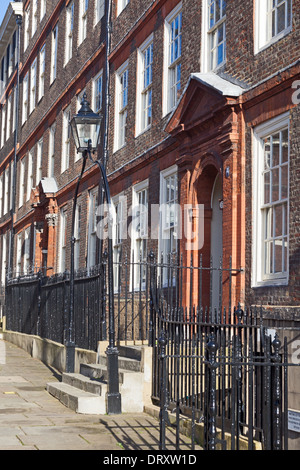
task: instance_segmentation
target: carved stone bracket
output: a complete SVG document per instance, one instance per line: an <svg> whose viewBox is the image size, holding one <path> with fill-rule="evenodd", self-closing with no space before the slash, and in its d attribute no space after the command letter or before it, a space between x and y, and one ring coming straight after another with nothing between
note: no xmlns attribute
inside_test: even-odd
<svg viewBox="0 0 300 470"><path fill-rule="evenodd" d="M46 218L48 226L50 227L54 227L57 226L58 222L58 214L54 213L48 213L50 214L46 214L45 218Z"/></svg>

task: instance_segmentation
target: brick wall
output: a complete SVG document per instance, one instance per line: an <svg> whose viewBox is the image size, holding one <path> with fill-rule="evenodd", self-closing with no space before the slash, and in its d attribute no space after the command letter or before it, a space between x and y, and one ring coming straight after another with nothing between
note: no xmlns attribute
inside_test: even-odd
<svg viewBox="0 0 300 470"><path fill-rule="evenodd" d="M170 115L162 116L163 88L164 22L167 15L179 4L179 0L166 0L154 1L131 0L118 17L116 11L116 1L112 3L112 35L110 59L111 69L111 101L109 127L109 163L108 170L112 196L124 191L130 205L133 185L149 177L149 204L157 204L159 200L160 171L174 164L186 150L186 142L180 136L174 137L169 135L165 128ZM79 2L75 2L75 25L73 43L73 57L64 67L66 2L61 0L47 2L47 13L30 42L28 47L23 54L23 34L21 44L21 90L20 103L22 103L22 79L42 46L46 42L46 71L45 94L20 130L20 146L18 158L26 158L30 149L34 148L36 162L36 144L43 135L43 176L47 176L49 137L49 127L56 120L55 155L55 176L58 186L57 201L58 209L66 203L70 210L76 178L81 168L81 160L75 161L75 148L71 139L70 167L61 174L62 130L63 110L71 103L71 114L76 113L77 95L86 87L88 98L92 97L92 78L104 67L105 53L105 29L104 20L94 27L94 12L95 0L89 1L87 39L77 48L77 31ZM293 215L290 230L290 286L286 288L274 288L257 291L250 288L252 226L251 187L252 181L251 170L252 160L251 129L256 123L249 108L245 140L243 136L243 120L240 113L230 137L230 148L224 151L224 143L218 133L228 117L223 116L213 121L215 134L209 135L208 128L191 134L190 155L195 166L212 147L222 155L223 163L230 167L230 178L224 182L224 219L223 230L224 249L228 257L234 245L236 250L236 266L246 267L246 298L255 303L259 300L287 305L296 305L299 300L299 277L297 269L299 258L298 238L299 214L297 204L299 199L297 170L299 147L297 126L299 122L299 110L295 107L292 112L291 129L291 211ZM220 71L254 88L250 99L255 100L255 85L264 79L267 83L263 92L274 96L282 78L280 74L270 86L268 78L298 59L300 0L293 1L293 20L292 31L282 39L258 53L254 54L254 2L250 0L235 0L227 3L226 29L227 33L227 56L225 65ZM136 93L137 49L153 32L153 111L151 127L136 137ZM200 72L202 9L200 0L182 1L182 43L181 92L185 89L191 73ZM114 153L113 145L115 120L115 73L127 59L129 64L129 89L126 145ZM79 202L81 206L81 265L86 266L87 249L88 191L97 185L99 174L97 168L93 168L88 164L86 175L80 189ZM53 84L49 82L50 70L51 33L57 21L59 26L57 77ZM34 211L31 200L17 212L17 227L21 232L27 223L34 222ZM12 159L13 151L13 137L11 136L0 153L1 162ZM267 119L274 114L274 98L262 112L259 119ZM3 234L6 229L5 221L9 222L9 214L1 220ZM71 213L69 213L67 228L69 238L71 227ZM202 133L206 133L207 145L201 145ZM149 240L149 248L156 249L156 240ZM66 263L69 267L70 253L67 249ZM232 200L235 205L235 217L232 216ZM243 195L244 179L247 181ZM47 244L46 235L42 243ZM130 240L125 243L128 249ZM236 287L242 289L242 283ZM246 201L244 210L243 197Z"/></svg>

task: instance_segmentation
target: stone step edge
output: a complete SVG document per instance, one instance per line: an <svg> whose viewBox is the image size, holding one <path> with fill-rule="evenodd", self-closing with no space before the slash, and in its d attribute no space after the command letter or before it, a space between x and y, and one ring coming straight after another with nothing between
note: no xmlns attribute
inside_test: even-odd
<svg viewBox="0 0 300 470"><path fill-rule="evenodd" d="M92 393L96 395L102 395L106 393L107 387L107 383L99 380L90 378L82 374L78 373L65 373L65 371L62 375L62 382L84 391Z"/></svg>
<svg viewBox="0 0 300 470"><path fill-rule="evenodd" d="M107 380L107 366L100 364L82 364L84 363L80 364L80 373L85 376L91 378L97 379L106 382ZM128 376L132 376L135 374L140 375L144 373L140 371L138 371L119 368L118 370L119 374L119 383L124 383L124 379L126 374L128 374Z"/></svg>
<svg viewBox="0 0 300 470"><path fill-rule="evenodd" d="M120 369L138 372L142 371L141 361L137 360L137 359L120 356L118 356L118 360L119 366ZM99 356L98 363L100 365L105 365L107 361L107 357L105 356Z"/></svg>
<svg viewBox="0 0 300 470"><path fill-rule="evenodd" d="M92 393L80 390L70 385L60 382L54 382L52 383L48 383L46 388L49 394L50 394L56 398L64 405L70 409L78 413L85 414L106 414L106 401L104 396L96 395Z"/></svg>

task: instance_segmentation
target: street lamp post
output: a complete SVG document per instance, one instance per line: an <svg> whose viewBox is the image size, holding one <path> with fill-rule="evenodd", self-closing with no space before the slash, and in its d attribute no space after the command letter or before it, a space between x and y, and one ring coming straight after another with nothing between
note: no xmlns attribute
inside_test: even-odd
<svg viewBox="0 0 300 470"><path fill-rule="evenodd" d="M104 190L107 204L109 208L111 204L110 192L106 172L102 164L98 159L93 161L92 152L96 151L98 147L100 135L100 127L102 119L102 115L97 114L92 111L86 97L86 93L84 93L79 112L72 119L70 124L77 151L82 153L83 158L82 169L78 179L75 191L73 206L72 221L71 246L70 294L70 306L69 327L67 347L67 368L74 370L75 343L74 338L74 269L75 223L76 205L79 186L85 167L88 158L94 163L98 165L104 185ZM116 414L121 413L121 396L119 392L118 365L118 350L115 344L115 331L114 310L113 287L113 261L112 240L110 235L108 238L108 278L109 300L109 342L106 352L107 356L108 378L107 409L108 414ZM112 219L109 214L108 223L112 225ZM111 226L108 233L112 233Z"/></svg>

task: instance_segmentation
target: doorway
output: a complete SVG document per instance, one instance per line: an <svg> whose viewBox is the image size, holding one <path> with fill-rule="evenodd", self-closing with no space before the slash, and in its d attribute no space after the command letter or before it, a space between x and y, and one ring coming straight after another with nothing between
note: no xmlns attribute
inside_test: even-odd
<svg viewBox="0 0 300 470"><path fill-rule="evenodd" d="M222 273L219 269L223 254L223 247L222 224L223 220L222 213L222 200L223 196L222 183L222 178L220 174L217 174L212 190L211 203L212 212L211 227L211 254L213 271L212 274L212 282L211 303L212 313L216 307L218 310L220 305L220 300L222 277L221 278Z"/></svg>

